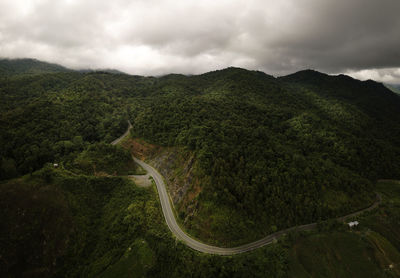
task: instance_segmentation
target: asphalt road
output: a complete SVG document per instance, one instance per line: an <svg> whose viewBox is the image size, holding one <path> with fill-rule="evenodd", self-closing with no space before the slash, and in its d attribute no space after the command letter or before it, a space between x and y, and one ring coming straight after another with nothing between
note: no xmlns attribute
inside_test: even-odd
<svg viewBox="0 0 400 278"><path fill-rule="evenodd" d="M111 145L115 145L119 143L122 139L128 135L130 130L132 127L131 123L130 122L129 120L128 123L128 128L124 134L118 138L111 142Z"/></svg>
<svg viewBox="0 0 400 278"><path fill-rule="evenodd" d="M156 184L164 217L169 228L175 237L183 242L192 249L205 253L223 255L232 255L247 252L264 246L272 243L288 232L293 231L301 231L312 230L317 227L317 223L313 223L289 228L269 235L261 239L241 246L230 248L223 248L205 244L197 240L192 238L181 229L176 220L168 193L162 176L158 172L158 171L148 164L134 157L135 162L139 164L144 169L152 176ZM378 195L376 201L369 207L345 216L337 218L338 221L344 221L349 218L354 217L366 211L372 210L378 206L382 198ZM132 126L129 121L129 126L124 135L112 142L112 144L116 144L122 140L127 135Z"/></svg>

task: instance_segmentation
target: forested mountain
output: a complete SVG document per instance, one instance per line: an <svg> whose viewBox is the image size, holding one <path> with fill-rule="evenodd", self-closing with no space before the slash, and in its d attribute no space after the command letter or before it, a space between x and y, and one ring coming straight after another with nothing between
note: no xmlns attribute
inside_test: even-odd
<svg viewBox="0 0 400 278"><path fill-rule="evenodd" d="M123 72L115 69L81 69L83 70L79 70L79 72L84 73L92 73L96 72L99 73L103 73L120 74L127 74Z"/></svg>
<svg viewBox="0 0 400 278"><path fill-rule="evenodd" d="M35 59L0 59L0 76L25 75L34 75L48 73L67 72L72 71L60 65L39 61Z"/></svg>
<svg viewBox="0 0 400 278"><path fill-rule="evenodd" d="M0 99L2 112L0 122L2 149L1 147L2 164L0 176L5 178L27 173L39 169L47 162L68 162L74 158L69 154L75 154L83 149L87 143L104 140L110 142L121 134L126 128L126 110L118 97L112 95L105 91L99 79L89 74L66 73L46 74L37 77L31 76L22 76L0 80Z"/></svg>
<svg viewBox="0 0 400 278"><path fill-rule="evenodd" d="M132 162L126 152L106 145L125 131L129 119L133 126L131 137L134 155L139 141L154 146L154 152L143 157L156 163L171 175L167 182L171 189L178 188L178 193L171 192L179 220L190 233L204 241L220 245L235 245L251 241L286 227L328 219L368 206L375 198L374 185L377 179L400 179L400 97L379 83L372 81L363 82L343 75L333 76L309 70L278 78L256 71L233 68L192 76L173 74L160 77L146 77L104 72L82 72L70 71L62 67L32 60L0 60L0 178L8 195L18 196L18 184L28 193L27 177L22 181L8 180L28 174L35 183L47 182L46 188L61 183L54 194L65 194L65 204L70 202L76 217L90 229L110 222L113 216L107 212L117 207L115 200L102 199L101 195L111 191L118 195L118 185L126 189L128 185L115 178L98 181L91 176L97 173L95 166L108 175L120 172L115 168ZM100 208L105 218L103 223L87 224L76 200L86 200L84 194L95 191L99 199L90 214L96 215L95 209ZM41 169L47 163L60 163L61 172L53 173L47 168ZM123 219L118 218L117 229L128 229ZM116 253L102 262L115 262ZM146 193L134 191L144 199L150 198ZM138 238L145 228L138 228L134 236ZM77 187L81 183L88 187L81 190ZM137 214L137 221L145 221Z"/></svg>

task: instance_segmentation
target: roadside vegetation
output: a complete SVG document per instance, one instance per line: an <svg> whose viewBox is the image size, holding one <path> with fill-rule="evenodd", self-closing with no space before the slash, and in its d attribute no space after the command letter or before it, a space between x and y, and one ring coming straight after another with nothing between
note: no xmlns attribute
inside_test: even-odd
<svg viewBox="0 0 400 278"><path fill-rule="evenodd" d="M131 154L126 150L119 146L111 145L103 142L99 143L91 144L88 148L78 155L72 163L68 166L75 172L83 173L89 175L111 175L118 176L133 175L142 173L143 171L133 160Z"/></svg>

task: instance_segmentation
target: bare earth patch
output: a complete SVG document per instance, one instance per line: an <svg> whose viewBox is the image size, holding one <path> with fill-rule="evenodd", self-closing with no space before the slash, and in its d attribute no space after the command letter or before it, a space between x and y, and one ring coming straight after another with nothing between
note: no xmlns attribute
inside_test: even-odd
<svg viewBox="0 0 400 278"><path fill-rule="evenodd" d="M145 175L129 175L128 178L129 178L136 183L135 184L139 186L140 187L147 187L151 186L152 182L151 183L150 175L148 174Z"/></svg>
<svg viewBox="0 0 400 278"><path fill-rule="evenodd" d="M152 144L150 144L140 139L136 138L127 138L121 142L121 145L126 149L130 150L133 155L138 158L142 160L152 156L160 151L160 147Z"/></svg>

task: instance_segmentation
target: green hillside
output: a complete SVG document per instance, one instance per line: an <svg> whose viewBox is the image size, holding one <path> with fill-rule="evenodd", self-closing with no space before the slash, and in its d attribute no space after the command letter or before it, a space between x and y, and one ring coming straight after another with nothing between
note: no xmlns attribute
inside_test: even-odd
<svg viewBox="0 0 400 278"><path fill-rule="evenodd" d="M114 146L103 142L99 143L91 144L88 148L78 155L71 165L68 165L72 171L89 175L131 175L136 174L136 166L129 152L123 149L119 146Z"/></svg>
<svg viewBox="0 0 400 278"><path fill-rule="evenodd" d="M111 94L104 89L101 81L90 74L67 73L45 74L37 77L29 76L22 76L0 81L0 107L2 112L0 116L0 141L2 145L0 152L1 157L0 180L31 172L40 168L47 162L54 162L67 164L72 162L77 154L89 144L101 141L110 142L121 135L126 129L127 110L120 97Z"/></svg>
<svg viewBox="0 0 400 278"><path fill-rule="evenodd" d="M72 71L64 67L56 64L43 62L35 59L0 59L0 75L3 76L29 75L35 75L47 73L67 72Z"/></svg>
<svg viewBox="0 0 400 278"><path fill-rule="evenodd" d="M237 277L254 277L268 273L273 277L285 276L293 270L319 277L337 268L339 277L349 266L349 272L364 277L357 269L340 262L332 247L337 245L339 254L363 254L355 264L380 275L387 260L395 261L399 249L397 233L397 205L386 198L384 208L364 219L373 232L348 233L343 227L310 235L304 234L249 254L225 258L197 254L172 238L162 217L155 189L139 189L131 182L117 176L135 173L136 168L128 151L108 144L126 131L128 119L133 125L130 137L122 144L133 154L146 160L160 171L165 178L179 223L193 237L220 246L234 246L255 240L279 230L301 224L319 222L366 207L375 200L376 180L400 178L400 97L379 83L368 81L362 82L343 75L333 76L309 70L278 78L256 71L232 68L191 76L173 74L160 77L147 77L101 72L70 72L35 61L44 67L32 71L18 59L0 63L8 73L0 77L0 192L2 211L2 250L7 250L7 260L2 262L1 269L12 277L23 271L32 276L37 272L44 275L104 277L124 276L128 271L153 277L167 272L173 278L195 273L200 264L198 277L231 277L237 268ZM311 262L297 260L310 254L326 252L326 257L320 256L321 270ZM382 256L371 249L390 251L394 255ZM357 240L364 239L350 250L349 243ZM59 169L52 169L52 163L59 163Z"/></svg>

